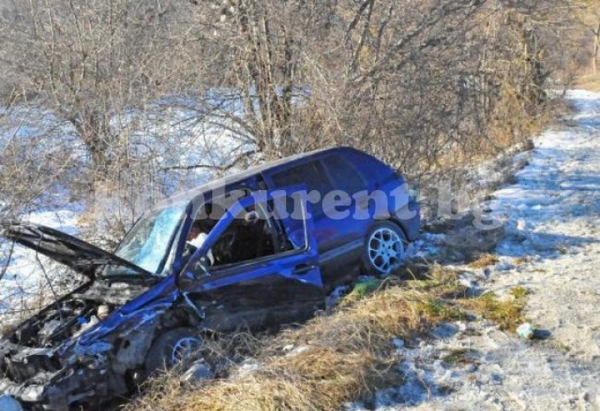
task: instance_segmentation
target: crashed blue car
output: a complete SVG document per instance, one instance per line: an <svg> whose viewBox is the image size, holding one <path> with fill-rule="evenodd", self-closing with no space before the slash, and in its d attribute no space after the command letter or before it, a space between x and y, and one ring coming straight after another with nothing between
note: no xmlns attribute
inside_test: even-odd
<svg viewBox="0 0 600 411"><path fill-rule="evenodd" d="M201 348L205 337L243 330L262 330L308 319L323 307L327 295L338 285L351 283L361 273L387 275L403 263L407 244L417 236L420 223L419 207L403 176L368 154L344 146L289 157L208 184L166 200L141 216L112 254L52 228L25 223L4 224L3 236L64 264L87 278L86 283L53 303L0 339L0 411L41 410L106 409L115 400L130 395L153 371L174 366L184 356Z"/></svg>

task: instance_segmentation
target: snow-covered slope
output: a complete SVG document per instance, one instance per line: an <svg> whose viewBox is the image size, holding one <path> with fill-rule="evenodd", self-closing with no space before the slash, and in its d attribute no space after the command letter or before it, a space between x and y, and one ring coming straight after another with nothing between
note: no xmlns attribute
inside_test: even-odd
<svg viewBox="0 0 600 411"><path fill-rule="evenodd" d="M15 164L0 164L0 172L7 173L9 167L31 168L18 175L23 181L14 181L15 185L27 186L29 178L39 183L24 203L14 204L10 214L21 220L49 226L76 236L81 234L82 224L93 225L89 232L99 231L103 221L109 221L117 216L128 216L124 224L131 223L156 202L181 190L202 184L217 176L239 156L252 150L251 140L222 127L212 125L209 117L199 121L192 110L164 108L158 104L144 112L130 112L114 117L111 126L128 136L128 154L135 164L123 177L123 193L112 185L107 188L97 186L94 197L74 199L68 184L78 180L89 164L89 157L82 142L78 139L72 126L49 112L38 107L14 107L9 111L0 106L0 155L9 150L16 157ZM0 315L32 305L27 300L33 300L39 306L43 294L51 294L47 278L55 279L56 265L47 265L48 260L31 251L18 247L0 238ZM6 217L5 209L18 200L9 197L10 192L0 191L0 220ZM94 218L84 221L80 218L84 212L94 213ZM9 321L11 317L3 316L0 320ZM37 169L38 164L47 166ZM60 292L58 285L54 291Z"/></svg>
<svg viewBox="0 0 600 411"><path fill-rule="evenodd" d="M419 348L398 348L399 368L407 377L405 385L378 393L377 411L405 410L600 410L600 276L597 271L600 266L600 94L583 91L571 91L568 96L578 112L562 126L547 131L535 140L535 150L531 153L530 164L517 174L517 183L496 191L491 206L495 212L506 214L505 237L498 245L496 252L501 261L494 266L472 271L472 281L501 295L518 284L529 290L525 315L550 337L544 340L523 340L499 330L496 325L485 321L451 323L439 328L431 341L423 341ZM442 358L459 352L463 360L448 365ZM348 408L354 411L365 409L361 404L354 404Z"/></svg>

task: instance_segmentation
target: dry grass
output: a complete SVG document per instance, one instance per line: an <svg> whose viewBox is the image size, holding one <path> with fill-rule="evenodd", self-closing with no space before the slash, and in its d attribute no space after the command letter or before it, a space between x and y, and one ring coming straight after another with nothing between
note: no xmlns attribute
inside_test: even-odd
<svg viewBox="0 0 600 411"><path fill-rule="evenodd" d="M240 345L244 346L244 357L253 357L259 366L254 368L234 367L227 377L206 382L201 385L187 385L174 375L165 375L151 382L144 396L135 400L125 408L130 411L186 410L195 411L315 411L340 410L346 402L367 398L378 389L401 384L403 377L394 366L398 361L392 341L395 337L408 341L426 335L434 327L443 322L466 318L468 312L475 313L498 323L502 330L513 330L523 321L522 311L527 290L522 287L513 289L507 300L500 300L496 295L489 293L478 297L466 298L466 290L457 280L458 272L436 265L429 266L426 274L420 266L406 269L413 278L407 282L396 276L368 285L369 289L349 294L332 315L315 318L302 327L285 330L277 335L258 339L249 336L235 342L235 338L227 341L228 347L221 354ZM458 353L445 361L459 363L467 360L468 353Z"/></svg>
<svg viewBox="0 0 600 411"><path fill-rule="evenodd" d="M495 264L499 262L498 257L494 255L489 253L485 253L473 261L468 264L468 267L473 268L484 268Z"/></svg>
<svg viewBox="0 0 600 411"><path fill-rule="evenodd" d="M579 77L575 83L574 88L587 90L599 92L600 90L600 73L596 74L590 74Z"/></svg>
<svg viewBox="0 0 600 411"><path fill-rule="evenodd" d="M343 304L332 316L318 317L301 328L286 330L275 337L264 340L256 355L261 366L253 372L238 370L225 379L215 380L195 390L180 383L179 379L166 376L155 381L145 396L134 401L127 409L139 411L145 410L258 411L292 410L297 411L338 410L347 402L367 396L379 388L401 383L402 376L392 367L395 363L392 340L397 337L410 339L423 334L439 323L461 317L460 309L453 302L453 296L464 295L464 289L456 280L456 273L437 266L432 266L427 280L415 280L401 287L393 285L397 280L387 280L376 293L349 304ZM281 349L286 346L303 347L299 350L290 352Z"/></svg>
<svg viewBox="0 0 600 411"><path fill-rule="evenodd" d="M508 331L514 333L517 327L525 321L523 313L527 291L524 287L518 286L511 290L510 296L501 300L495 293L486 293L478 297L464 300L460 302L461 306L471 310L477 314L496 323L501 330Z"/></svg>
<svg viewBox="0 0 600 411"><path fill-rule="evenodd" d="M514 259L513 262L514 265L521 265L526 264L532 261L532 257L528 256L521 256Z"/></svg>

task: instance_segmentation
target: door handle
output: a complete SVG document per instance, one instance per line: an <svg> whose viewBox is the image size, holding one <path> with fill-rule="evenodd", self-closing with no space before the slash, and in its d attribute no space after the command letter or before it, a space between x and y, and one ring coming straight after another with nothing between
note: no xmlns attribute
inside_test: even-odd
<svg viewBox="0 0 600 411"><path fill-rule="evenodd" d="M292 273L294 275L302 275L306 274L315 268L314 265L304 264L298 264L294 269Z"/></svg>

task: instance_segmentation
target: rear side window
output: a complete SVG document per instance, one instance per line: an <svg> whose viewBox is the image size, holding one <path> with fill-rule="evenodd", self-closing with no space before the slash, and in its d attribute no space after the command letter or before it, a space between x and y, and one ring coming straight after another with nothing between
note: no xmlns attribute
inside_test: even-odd
<svg viewBox="0 0 600 411"><path fill-rule="evenodd" d="M366 184L362 175L357 172L357 171L348 160L340 156L332 156L325 159L324 163L334 184L334 189L341 190L350 195L366 189Z"/></svg>
<svg viewBox="0 0 600 411"><path fill-rule="evenodd" d="M308 193L314 190L319 192L322 199L332 188L331 184L320 161L316 160L310 162L298 165L272 175L271 178L275 187L284 187L298 185L306 185ZM322 211L321 202L312 205L312 212L317 214Z"/></svg>
<svg viewBox="0 0 600 411"><path fill-rule="evenodd" d="M362 176L370 183L382 183L388 180L394 175L393 169L379 160L367 154L359 152L349 153L348 159L355 165Z"/></svg>
<svg viewBox="0 0 600 411"><path fill-rule="evenodd" d="M280 172L273 175L272 178L275 187L282 187L298 185L302 184L306 185L308 190L316 190L324 194L331 190L331 185L324 171L323 167L319 161L313 161L296 166Z"/></svg>

